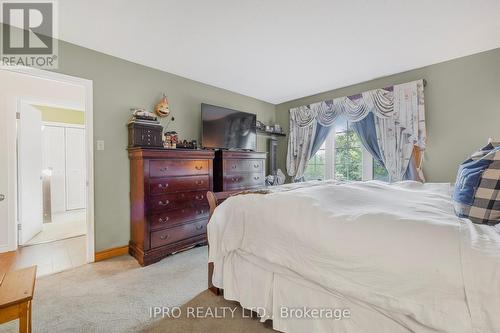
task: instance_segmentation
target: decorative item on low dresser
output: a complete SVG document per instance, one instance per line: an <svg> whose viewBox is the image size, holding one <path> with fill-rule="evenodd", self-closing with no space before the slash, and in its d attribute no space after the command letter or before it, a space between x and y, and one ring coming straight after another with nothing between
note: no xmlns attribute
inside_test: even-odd
<svg viewBox="0 0 500 333"><path fill-rule="evenodd" d="M197 149L197 141L195 140L187 141L189 140L182 140L182 143L180 140L177 144L177 148L188 149Z"/></svg>
<svg viewBox="0 0 500 333"><path fill-rule="evenodd" d="M156 106L155 109L155 113L160 117L167 117L170 113L169 105L168 100L165 93L164 93L160 101Z"/></svg>
<svg viewBox="0 0 500 333"><path fill-rule="evenodd" d="M266 177L266 185L269 186L283 185L284 184L286 179L285 174L280 170L282 169L277 169L274 175L273 173L272 173Z"/></svg>
<svg viewBox="0 0 500 333"><path fill-rule="evenodd" d="M140 108L131 109L133 113L132 117L128 124L129 139L128 143L129 147L162 147L162 134L163 128L155 115Z"/></svg>
<svg viewBox="0 0 500 333"><path fill-rule="evenodd" d="M207 191L212 191L213 185L213 164L214 152L206 150L182 150L129 148L130 170L131 232L131 239L129 245L129 251L138 261L143 266L151 264L160 260L168 255L197 245L206 244L206 225L208 221L209 211L208 202L206 196Z"/></svg>

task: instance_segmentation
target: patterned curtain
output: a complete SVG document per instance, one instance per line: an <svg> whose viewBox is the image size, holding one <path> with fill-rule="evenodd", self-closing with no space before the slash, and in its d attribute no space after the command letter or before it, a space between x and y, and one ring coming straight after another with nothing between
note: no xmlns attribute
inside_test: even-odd
<svg viewBox="0 0 500 333"><path fill-rule="evenodd" d="M302 178L308 161L317 149L322 145L338 116L342 114L352 123L366 149L387 168L390 182L406 179L424 181L422 170L422 160L426 139L423 80L419 80L395 86L390 89L377 89L365 92L358 98L342 97L296 108L290 110L290 131L287 161L287 168L288 174L298 181ZM373 124L371 120L363 121L369 114L373 114ZM366 128L371 130L365 133Z"/></svg>
<svg viewBox="0 0 500 333"><path fill-rule="evenodd" d="M294 177L294 181L299 181L302 177L311 155L312 144L315 136L317 122L314 120L314 116L310 108L306 107L300 107L295 109L290 110L290 128L288 149L287 158L287 171L290 176Z"/></svg>
<svg viewBox="0 0 500 333"><path fill-rule="evenodd" d="M375 119L375 125L377 132L377 139L380 151L386 168L388 172L390 182L405 180L405 174L413 180L425 181L420 165L416 164L416 159L411 165L417 169L412 172L407 174L407 170L415 147L418 147L422 152L425 148L425 143L426 139L424 103L423 92L423 81L420 80L394 86L393 100L394 102L394 112L390 117L382 118L378 116Z"/></svg>

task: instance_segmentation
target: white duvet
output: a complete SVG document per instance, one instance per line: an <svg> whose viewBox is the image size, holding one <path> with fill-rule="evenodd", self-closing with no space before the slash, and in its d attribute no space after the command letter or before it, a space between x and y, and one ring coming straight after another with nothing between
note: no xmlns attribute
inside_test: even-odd
<svg viewBox="0 0 500 333"><path fill-rule="evenodd" d="M209 260L218 264L233 251L240 251L253 255L273 264L287 268L307 280L388 316L402 326L417 332L500 332L500 235L494 227L474 225L469 220L457 218L453 213L448 184L422 184L414 182L404 182L390 185L385 183L373 181L349 183L326 182L269 194L250 194L231 197L217 208L208 226L208 235L210 247Z"/></svg>

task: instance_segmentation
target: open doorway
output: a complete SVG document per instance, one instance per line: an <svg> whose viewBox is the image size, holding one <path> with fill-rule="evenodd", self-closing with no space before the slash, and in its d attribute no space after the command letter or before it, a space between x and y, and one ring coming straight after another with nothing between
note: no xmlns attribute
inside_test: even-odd
<svg viewBox="0 0 500 333"><path fill-rule="evenodd" d="M19 230L18 243L25 246L45 243L82 236L86 236L86 183L85 156L86 152L85 135L85 110L79 110L20 101L17 123L18 142L17 146L18 166L18 212Z"/></svg>
<svg viewBox="0 0 500 333"><path fill-rule="evenodd" d="M37 265L39 276L60 271L94 261L92 112L92 81L36 69L0 67L0 80L10 83L0 94L0 104L4 105L0 130L6 138L0 146L3 156L0 160L0 169L8 171L0 176L0 184L7 185L6 197L0 216L0 231L6 230L7 244L0 244L0 252L17 250L16 268Z"/></svg>

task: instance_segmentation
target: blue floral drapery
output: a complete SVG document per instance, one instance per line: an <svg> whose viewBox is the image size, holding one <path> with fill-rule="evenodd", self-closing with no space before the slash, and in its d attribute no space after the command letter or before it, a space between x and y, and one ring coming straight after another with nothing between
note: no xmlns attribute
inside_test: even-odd
<svg viewBox="0 0 500 333"><path fill-rule="evenodd" d="M287 173L296 180L300 180L303 176L308 161L323 143L337 118L341 114L352 123L364 146L388 171L390 181L399 181L405 179L424 180L421 167L422 153L425 148L426 137L423 80L419 80L383 89L377 89L365 92L356 97L343 97L290 109L290 130L287 160Z"/></svg>

